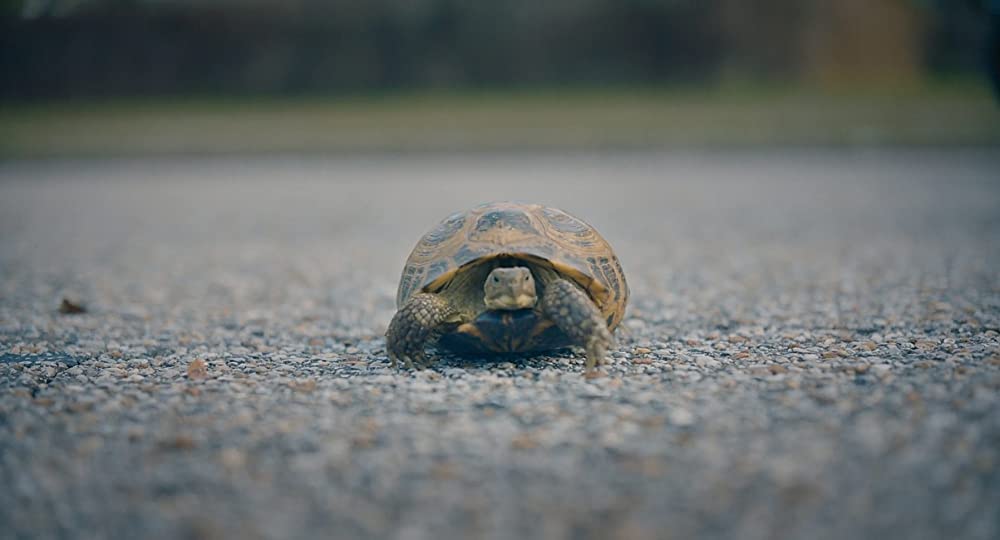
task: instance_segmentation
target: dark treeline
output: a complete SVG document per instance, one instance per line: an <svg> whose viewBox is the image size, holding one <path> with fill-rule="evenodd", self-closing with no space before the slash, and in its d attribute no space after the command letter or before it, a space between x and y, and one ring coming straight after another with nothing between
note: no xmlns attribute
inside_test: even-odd
<svg viewBox="0 0 1000 540"><path fill-rule="evenodd" d="M580 0L481 2L454 0L387 0L360 2L272 1L143 2L144 1L75 2L72 9L57 9L59 2L33 2L50 8L34 12L8 3L0 22L0 98L198 94L296 94L374 91L407 88L466 88L534 85L712 83L727 79L796 82L906 81L933 73L969 72L978 68L986 30L985 19L968 6L942 10L900 0L660 0Z"/></svg>

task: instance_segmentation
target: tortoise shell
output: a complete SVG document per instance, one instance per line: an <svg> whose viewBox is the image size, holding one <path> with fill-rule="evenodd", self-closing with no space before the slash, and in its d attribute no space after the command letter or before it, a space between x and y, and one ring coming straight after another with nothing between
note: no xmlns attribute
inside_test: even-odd
<svg viewBox="0 0 1000 540"><path fill-rule="evenodd" d="M479 206L468 211L451 215L422 237L409 256L403 271L396 297L397 307L401 307L410 296L418 292L436 293L442 290L458 274L471 266L497 258L512 258L552 269L561 276L577 283L587 291L602 313L612 331L623 319L629 295L629 291L620 262L605 239L590 225L561 210L536 204L497 202Z"/></svg>

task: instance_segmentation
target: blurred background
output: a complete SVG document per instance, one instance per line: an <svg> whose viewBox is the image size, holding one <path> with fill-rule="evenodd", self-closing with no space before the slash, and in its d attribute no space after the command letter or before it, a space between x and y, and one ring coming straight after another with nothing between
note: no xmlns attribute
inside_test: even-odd
<svg viewBox="0 0 1000 540"><path fill-rule="evenodd" d="M3 0L0 9L0 156L107 155L163 153L321 152L377 150L556 148L658 148L680 146L804 145L995 144L1000 140L1000 123L989 75L998 69L997 21L1000 3L990 0L580 0L485 2L450 0L377 0L362 2L303 0Z"/></svg>

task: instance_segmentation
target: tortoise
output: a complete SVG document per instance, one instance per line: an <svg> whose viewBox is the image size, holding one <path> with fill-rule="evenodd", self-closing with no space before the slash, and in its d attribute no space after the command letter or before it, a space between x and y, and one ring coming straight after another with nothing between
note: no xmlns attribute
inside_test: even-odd
<svg viewBox="0 0 1000 540"><path fill-rule="evenodd" d="M623 318L630 293L619 261L606 240L593 227L559 209L533 204L494 202L451 215L422 237L405 263L396 297L397 310L386 332L387 352L394 367L400 359L410 368L428 365L425 348L437 341L437 346L458 354L530 353L579 346L586 350L586 373L592 373L612 344L612 333Z"/></svg>

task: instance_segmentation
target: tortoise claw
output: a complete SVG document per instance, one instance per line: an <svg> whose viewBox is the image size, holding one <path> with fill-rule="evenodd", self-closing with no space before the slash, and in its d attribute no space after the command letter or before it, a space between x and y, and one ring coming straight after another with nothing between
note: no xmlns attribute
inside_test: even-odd
<svg viewBox="0 0 1000 540"><path fill-rule="evenodd" d="M404 366L409 369L415 369L415 364L413 360L409 354L401 353L389 352L388 355L390 362L390 367L397 368L401 360Z"/></svg>

